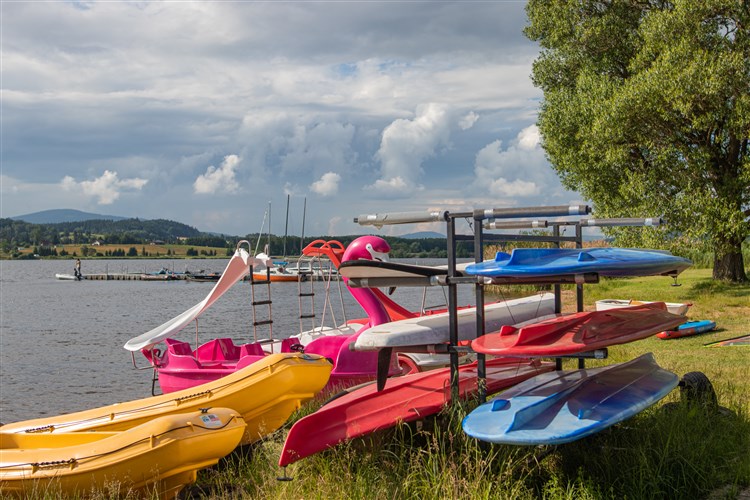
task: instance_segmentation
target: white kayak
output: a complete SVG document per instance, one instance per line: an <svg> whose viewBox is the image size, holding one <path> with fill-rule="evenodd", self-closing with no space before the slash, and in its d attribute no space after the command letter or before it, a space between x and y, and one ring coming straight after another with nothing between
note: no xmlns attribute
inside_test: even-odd
<svg viewBox="0 0 750 500"><path fill-rule="evenodd" d="M622 299L604 299L596 301L595 307L597 311L640 305L653 302L651 301L623 300ZM687 303L666 303L668 312L686 317L689 307L693 304Z"/></svg>
<svg viewBox="0 0 750 500"><path fill-rule="evenodd" d="M358 336L354 344L354 349L358 351L378 350L384 348L433 345L450 342L449 317L448 311L404 320L381 324L364 331ZM497 331L504 325L512 325L554 313L554 293L544 293L532 296L493 303L485 305L485 333ZM458 340L474 340L476 336L476 307L468 307L458 310Z"/></svg>

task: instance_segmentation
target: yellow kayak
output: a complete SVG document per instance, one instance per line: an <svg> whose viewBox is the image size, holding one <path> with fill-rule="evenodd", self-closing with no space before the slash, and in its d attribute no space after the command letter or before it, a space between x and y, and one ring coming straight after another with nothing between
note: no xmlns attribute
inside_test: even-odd
<svg viewBox="0 0 750 500"><path fill-rule="evenodd" d="M160 416L194 411L210 407L230 407L243 417L247 425L241 444L249 444L276 430L305 402L313 398L327 383L332 367L331 363L321 356L298 353L270 354L263 359L220 379L185 390L63 415L30 420L7 424L0 427L0 434L11 433L40 433L46 435L61 433L87 431L101 431L114 432L126 430Z"/></svg>
<svg viewBox="0 0 750 500"><path fill-rule="evenodd" d="M211 408L204 411L166 415L119 432L78 432L54 434L0 434L0 495L32 497L89 495L95 491L104 492L109 488L115 497L133 490L150 495L154 493L163 498L173 497L186 485L195 482L198 470L212 465L232 451L239 444L244 432L246 422L234 410L223 408Z"/></svg>

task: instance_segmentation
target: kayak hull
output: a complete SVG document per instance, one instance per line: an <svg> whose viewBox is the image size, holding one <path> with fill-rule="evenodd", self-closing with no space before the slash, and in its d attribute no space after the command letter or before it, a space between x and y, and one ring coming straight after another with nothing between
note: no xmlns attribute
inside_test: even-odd
<svg viewBox="0 0 750 500"><path fill-rule="evenodd" d="M442 368L390 379L383 391L377 391L376 384L369 384L348 392L326 404L316 412L297 421L289 431L278 464L284 466L334 446L342 442L395 426L400 422L412 422L436 414L451 400L450 368ZM538 361L493 359L487 361L486 370L487 393L491 394L534 376L554 369L554 363L542 363ZM459 395L464 398L477 393L477 362L459 367Z"/></svg>
<svg viewBox="0 0 750 500"><path fill-rule="evenodd" d="M449 342L450 338L448 311L374 326L362 332L353 344L356 351L373 350L392 347L432 345ZM518 323L554 313L554 295L550 293L543 294L493 303L485 305L484 310L486 331L494 331L505 325ZM468 307L458 310L458 341L469 341L477 337L476 321L476 308Z"/></svg>
<svg viewBox="0 0 750 500"><path fill-rule="evenodd" d="M519 327L504 326L499 332L485 335L472 341L472 347L476 352L504 356L558 356L574 354L639 340L677 326L684 322L684 317L667 312L665 303L649 303L641 305L608 310L567 314Z"/></svg>
<svg viewBox="0 0 750 500"><path fill-rule="evenodd" d="M56 492L66 496L85 496L94 490L103 491L113 482L117 482L119 487L145 493L155 492L162 498L173 497L186 485L195 481L198 470L212 465L236 448L244 433L245 422L235 411L225 408L214 408L204 411L162 416L135 427L120 432L85 432L57 434L20 434L0 433L0 490L5 494L28 497Z"/></svg>
<svg viewBox="0 0 750 500"><path fill-rule="evenodd" d="M630 362L599 368L554 372L537 376L518 385L477 408L464 418L462 425L467 434L480 440L496 443L518 445L553 445L571 442L593 434L631 417L659 401L678 385L679 379L675 374L659 367L652 354L648 353Z"/></svg>

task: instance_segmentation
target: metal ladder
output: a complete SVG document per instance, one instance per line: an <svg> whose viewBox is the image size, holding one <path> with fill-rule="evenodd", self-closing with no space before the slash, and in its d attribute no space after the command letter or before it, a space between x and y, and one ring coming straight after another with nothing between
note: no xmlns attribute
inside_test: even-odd
<svg viewBox="0 0 750 500"><path fill-rule="evenodd" d="M252 323L253 327L253 334L255 342L259 341L258 332L258 327L268 325L268 339L273 340L273 321L271 291L271 281L267 270L267 276L265 280L255 279L254 275L251 271L249 280L251 291L251 302L253 319ZM265 298L257 298L256 287L266 285L266 293ZM264 315L263 319L258 319L259 315L258 308L262 306L267 306L267 316Z"/></svg>
<svg viewBox="0 0 750 500"><path fill-rule="evenodd" d="M313 274L313 263L311 259L306 259L301 256L297 263L298 275L298 296L299 318L299 330L301 334L305 329L304 324L307 319L311 320L310 331L316 328L315 320L316 316L315 309L315 295L314 286L315 278ZM310 312L304 314L303 300L309 300ZM303 263L309 264L309 275L302 270ZM309 290L303 290L303 282L309 282Z"/></svg>

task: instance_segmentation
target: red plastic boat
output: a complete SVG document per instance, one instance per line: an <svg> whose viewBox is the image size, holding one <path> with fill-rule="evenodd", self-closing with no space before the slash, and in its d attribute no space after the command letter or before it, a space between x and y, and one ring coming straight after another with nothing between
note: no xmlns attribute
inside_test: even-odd
<svg viewBox="0 0 750 500"><path fill-rule="evenodd" d="M685 322L685 317L668 312L665 302L654 302L630 307L600 311L567 314L520 327L504 326L496 333L487 334L472 341L472 347L476 352L504 356L535 356L552 357L579 353L642 339L663 331L672 329Z"/></svg>
<svg viewBox="0 0 750 500"><path fill-rule="evenodd" d="M396 426L400 422L411 422L436 414L451 400L450 368L443 368L390 379L388 384L382 391L377 391L376 384L370 384L351 391L321 407L318 411L297 421L289 431L278 464L284 466L334 446L344 441ZM525 360L493 359L486 362L487 393L491 394L512 386L534 376L554 369L554 364ZM477 362L459 367L459 397L466 397L477 393Z"/></svg>

